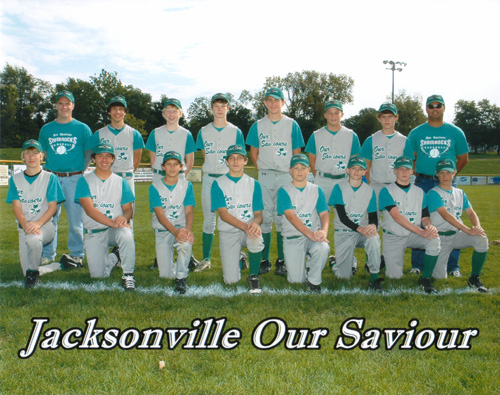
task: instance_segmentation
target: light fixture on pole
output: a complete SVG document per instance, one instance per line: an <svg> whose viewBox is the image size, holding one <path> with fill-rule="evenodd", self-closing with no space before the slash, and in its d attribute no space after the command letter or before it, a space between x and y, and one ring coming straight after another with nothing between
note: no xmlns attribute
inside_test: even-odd
<svg viewBox="0 0 500 395"><path fill-rule="evenodd" d="M392 102L394 105L394 71L399 71L400 73L403 69L402 67L408 66L407 65L407 63L403 62L388 60L384 60L383 63L385 64L389 64L391 68L387 68L387 69L392 71Z"/></svg>

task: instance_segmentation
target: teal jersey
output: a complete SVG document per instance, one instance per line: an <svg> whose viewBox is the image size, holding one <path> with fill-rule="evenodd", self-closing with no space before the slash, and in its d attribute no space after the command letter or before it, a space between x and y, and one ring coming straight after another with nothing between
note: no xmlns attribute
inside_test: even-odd
<svg viewBox="0 0 500 395"><path fill-rule="evenodd" d="M163 206L160 195L158 191L152 183L149 188L149 201L150 211L153 212L155 207L159 207L163 208ZM184 207L189 206L197 207L196 206L194 191L192 185L192 183L188 181L188 184L183 202ZM166 188L172 192L175 188L177 184L169 185L165 184L163 180L160 180Z"/></svg>
<svg viewBox="0 0 500 395"><path fill-rule="evenodd" d="M378 154L376 149L374 153L373 144L373 135L368 137L364 142L361 148L360 156L368 160L373 161L375 156ZM398 152L399 156L405 156L414 159L414 152L411 144L408 139L406 139L402 153ZM389 140L393 138L398 135L395 132L394 134L385 136Z"/></svg>
<svg viewBox="0 0 500 395"><path fill-rule="evenodd" d="M352 138L352 143L350 153L350 157L355 156L359 154L361 150L359 138L356 133L353 133ZM310 153L314 155L318 155L317 152L315 134L314 136L314 132L310 137L306 146L305 151L305 152ZM334 136L339 132L333 132L328 129L325 126L324 129L332 135Z"/></svg>
<svg viewBox="0 0 500 395"><path fill-rule="evenodd" d="M65 197L60 184L56 175L51 173L47 187L46 196L47 202L54 202L61 203L65 201ZM6 203L10 204L14 201L20 199L16 185L13 176L9 180L9 185L6 199ZM29 184L33 184L39 177L40 173L32 177L28 176L24 173L24 178Z"/></svg>
<svg viewBox="0 0 500 395"><path fill-rule="evenodd" d="M340 185L336 184L334 187L328 203L328 205L332 206L339 205L345 205L342 191ZM377 205L375 192L372 189L372 192L368 206L367 213L373 213L377 212ZM355 188L351 186L352 189L355 193L360 187Z"/></svg>
<svg viewBox="0 0 500 395"><path fill-rule="evenodd" d="M212 185L211 193L212 211L215 211L219 208L227 208L226 200L225 199L224 194L217 183L217 180L215 180ZM262 211L263 209L262 192L261 187L259 182L255 180L253 193L252 204L253 212ZM226 176L236 184L242 177L232 177L227 174Z"/></svg>
<svg viewBox="0 0 500 395"><path fill-rule="evenodd" d="M303 147L305 145L302 133L300 127L297 122L293 120L291 133L292 139L292 150ZM257 122L252 125L250 129L247 137L246 144L251 146L255 148L259 148L259 138L258 131ZM273 124L277 124L279 121L277 122L273 122Z"/></svg>
<svg viewBox="0 0 500 395"><path fill-rule="evenodd" d="M431 213L437 211L438 208L442 207L446 207L445 203L439 193L433 189L438 188L440 189L443 195L448 194L451 199L453 192L458 188L453 188L449 192L437 186L432 189L428 192L427 196L429 212ZM472 207L464 191L460 190L463 196L463 200L462 209L464 211L469 208Z"/></svg>
<svg viewBox="0 0 500 395"><path fill-rule="evenodd" d="M386 209L387 207L396 205L396 203L394 199L391 195L386 187L385 187L381 189L379 197L379 209L382 211ZM427 206L427 198L425 193L424 192L422 203L422 207L420 208L425 209ZM408 193L411 187L411 183L406 189L401 189L403 190L407 193Z"/></svg>
<svg viewBox="0 0 500 395"><path fill-rule="evenodd" d="M188 130L187 133L185 142L184 155L192 153L196 151L196 145L193 138L191 133ZM157 153L157 148L156 133L156 129L151 132L148 138L145 148L152 152ZM175 131L167 131L167 133L171 134L175 133L178 129ZM167 152L169 149L165 149L163 153Z"/></svg>
<svg viewBox="0 0 500 395"><path fill-rule="evenodd" d="M86 178L82 176L78 181L75 193L74 201L78 204L80 198L92 198L92 194L91 194L89 185ZM128 183L125 179L120 177L122 184L122 194L120 202L122 206L126 204L134 202L135 198L130 187ZM103 183L107 180L101 180Z"/></svg>

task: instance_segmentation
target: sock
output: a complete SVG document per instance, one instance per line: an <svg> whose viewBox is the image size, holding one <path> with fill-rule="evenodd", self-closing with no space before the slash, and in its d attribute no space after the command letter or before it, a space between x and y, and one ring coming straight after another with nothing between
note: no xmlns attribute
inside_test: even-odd
<svg viewBox="0 0 500 395"><path fill-rule="evenodd" d="M262 259L270 260L270 251L271 237L271 233L263 233L262 236L263 236L264 244L264 249L262 252Z"/></svg>
<svg viewBox="0 0 500 395"><path fill-rule="evenodd" d="M277 247L278 259L283 260L284 260L283 245L283 239L281 233L282 232L277 232Z"/></svg>
<svg viewBox="0 0 500 395"><path fill-rule="evenodd" d="M374 273L370 274L370 282L373 282L379 278L379 273Z"/></svg>
<svg viewBox="0 0 500 395"><path fill-rule="evenodd" d="M260 264L262 256L262 252L254 253L249 252L248 257L249 255L249 274L252 275L257 275L259 274Z"/></svg>
<svg viewBox="0 0 500 395"><path fill-rule="evenodd" d="M203 232L202 235L203 255L203 259L205 259L209 260L211 256L212 245L213 245L214 234L210 234Z"/></svg>
<svg viewBox="0 0 500 395"><path fill-rule="evenodd" d="M479 276L481 272L485 262L487 254L487 252L480 252L474 251L472 257L472 265L471 276Z"/></svg>
<svg viewBox="0 0 500 395"><path fill-rule="evenodd" d="M425 254L424 256L423 263L422 278L430 278L435 267L438 257L439 256L432 256Z"/></svg>

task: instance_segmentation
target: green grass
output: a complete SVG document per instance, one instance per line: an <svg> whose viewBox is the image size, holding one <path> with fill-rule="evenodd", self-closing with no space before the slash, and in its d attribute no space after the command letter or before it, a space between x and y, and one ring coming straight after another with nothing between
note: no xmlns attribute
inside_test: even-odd
<svg viewBox="0 0 500 395"><path fill-rule="evenodd" d="M87 269L52 273L41 278L43 284L68 284L68 290L43 287L28 291L19 286L23 280L18 257L16 227L10 206L4 203L7 187L0 187L0 224L2 231L0 242L0 393L11 394L47 393L66 394L134 394L138 393L199 394L323 394L346 393L415 394L493 394L500 388L500 289L499 246L491 246L481 280L493 291L486 295L466 291L466 277L436 281L434 285L443 292L435 296L423 295L416 285L416 277L406 274L402 280L387 280L383 284L388 293L381 295L360 292L367 288L368 277L363 269L365 258L361 250L355 251L361 271L349 281L337 280L327 268L323 274L323 294L315 295L299 292L304 286L287 284L286 279L269 274L261 277L266 292L259 296L252 296L244 292L246 271L238 285L223 286L217 235L214 244L212 269L207 272L189 274L188 284L193 288L220 286L224 289L242 291L237 296L173 296L172 281L158 278L158 272L149 270L154 257L154 240L147 200L147 184L136 184L138 201L135 225L137 258L136 271L138 290L134 293L124 293L118 286L121 274L115 269L110 278L102 281L91 280ZM239 328L242 334L239 346L231 350L190 350L181 348L154 350L122 350L117 347L111 350L37 350L30 359L19 359L16 353L26 345L30 336L33 317L50 317L47 328L59 327L63 332L73 327L84 329L87 318L98 317L98 327L111 328L189 328L196 318L228 318L224 329ZM385 350L383 340L378 350L336 350L335 345L343 322L352 317L365 317L365 328L407 328L410 320L419 319L419 328L479 328L479 335L470 342L471 350L438 351L433 347L425 351L399 349L400 342L392 351ZM271 317L279 317L291 328L327 328L330 334L321 340L320 350L287 350L283 342L271 350L257 350L252 343L252 332L261 321ZM470 186L465 189L491 240L500 239L499 209L494 197L500 194L499 186ZM201 258L201 234L202 212L200 203L195 212L195 255ZM65 252L67 222L63 214L60 226L59 253ZM471 250L462 252L461 263L464 276L470 275ZM84 286L101 285L104 291L89 292ZM201 184L195 184L195 192L199 203ZM272 331L270 327L263 338L271 342ZM159 360L165 360L166 368L158 370ZM408 252L406 256L405 273L410 269Z"/></svg>

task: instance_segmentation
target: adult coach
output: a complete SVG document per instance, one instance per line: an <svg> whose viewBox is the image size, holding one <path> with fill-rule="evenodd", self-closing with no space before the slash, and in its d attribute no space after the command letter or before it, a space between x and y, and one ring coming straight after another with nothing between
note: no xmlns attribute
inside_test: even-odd
<svg viewBox="0 0 500 395"><path fill-rule="evenodd" d="M268 273L271 269L270 256L271 230L274 216L277 233L277 242L278 258L275 264L275 274L286 276L286 269L283 251L283 240L281 234L281 219L277 217L276 206L277 191L292 180L289 172L289 165L292 156L301 152L301 148L305 145L300 127L296 121L282 114L282 108L285 103L283 92L279 88L271 87L265 93L264 103L269 114L255 123L251 126L245 143L250 146L250 156L258 171L258 180L261 185L264 205L262 231L265 247L262 255L263 259L260 266L260 274Z"/></svg>
<svg viewBox="0 0 500 395"><path fill-rule="evenodd" d="M67 248L68 247L70 254L63 254L64 258L80 266L84 253L82 207L74 201L75 192L77 183L90 163L92 148L92 132L86 124L72 118L72 113L75 107L74 95L66 89L57 93L56 100L57 119L43 126L40 132L39 141L46 157L45 170L53 172L57 176L66 199L64 203L69 225ZM55 236L51 243L44 246L42 257L42 264L48 263L54 260L56 256L58 223L61 212L61 204L58 208L54 218Z"/></svg>
<svg viewBox="0 0 500 395"><path fill-rule="evenodd" d="M412 130L408 137L413 149L415 157L415 169L416 175L415 184L423 189L426 193L435 186L439 184L439 180L436 174L436 164L443 159L450 159L456 162L457 175L463 169L468 162L468 155L469 149L464 132L459 128L452 124L444 122L445 103L442 95L430 95L426 101L426 110L428 117L428 121ZM460 255L460 250L454 250L450 256L447 269L449 276L461 277L458 260ZM412 255L412 268L411 272L419 274L422 270L423 251L413 250Z"/></svg>

